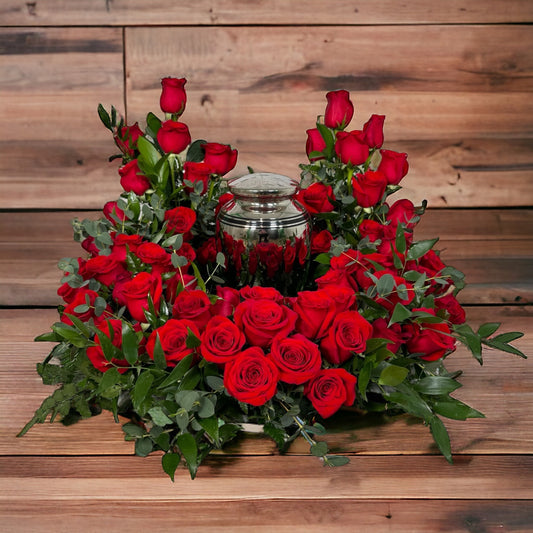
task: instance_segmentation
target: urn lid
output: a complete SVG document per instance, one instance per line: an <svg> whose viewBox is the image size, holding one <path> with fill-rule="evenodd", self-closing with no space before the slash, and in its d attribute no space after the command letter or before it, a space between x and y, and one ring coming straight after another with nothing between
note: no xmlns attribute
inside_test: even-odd
<svg viewBox="0 0 533 533"><path fill-rule="evenodd" d="M297 190L299 186L298 181L283 175L274 173L259 172L232 179L227 183L233 195L241 197L285 197L292 196Z"/></svg>

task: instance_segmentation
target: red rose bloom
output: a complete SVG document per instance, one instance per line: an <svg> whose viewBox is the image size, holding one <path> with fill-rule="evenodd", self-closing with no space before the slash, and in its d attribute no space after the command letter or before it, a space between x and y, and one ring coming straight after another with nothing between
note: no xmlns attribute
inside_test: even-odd
<svg viewBox="0 0 533 533"><path fill-rule="evenodd" d="M183 179L185 184L185 190L190 193L194 190L194 185L199 182L202 183L202 188L199 194L204 194L207 190L210 175L212 171L210 166L203 162L198 162L186 161L184 164L184 175ZM190 186L187 182L194 184Z"/></svg>
<svg viewBox="0 0 533 533"><path fill-rule="evenodd" d="M152 242L145 242L136 248L135 255L142 261L152 267L152 273L159 275L163 272L168 271L171 267L171 262L170 255L164 248L157 244Z"/></svg>
<svg viewBox="0 0 533 533"><path fill-rule="evenodd" d="M122 167L118 170L120 177L121 175L120 184L126 192L133 192L139 196L144 194L151 186L149 179L141 173L136 158Z"/></svg>
<svg viewBox="0 0 533 533"><path fill-rule="evenodd" d="M157 141L164 152L177 154L181 153L191 142L191 136L188 128L186 124L180 122L176 122L171 120L167 120L161 124L161 128L157 131Z"/></svg>
<svg viewBox="0 0 533 533"><path fill-rule="evenodd" d="M400 153L388 150L380 149L381 158L382 158L378 168L379 171L383 172L389 184L393 185L397 185L406 174L407 174L409 167L407 160L407 153Z"/></svg>
<svg viewBox="0 0 533 533"><path fill-rule="evenodd" d="M99 337L95 336L95 341L98 346L91 346L87 348L87 356L95 368L101 372L105 372L113 367L117 367L119 373L124 373L130 365L125 359L112 358L109 362L104 354ZM122 345L122 321L118 319L109 319L99 325L98 328L104 335L111 339L111 344L117 348L121 349Z"/></svg>
<svg viewBox="0 0 533 533"><path fill-rule="evenodd" d="M118 206L116 201L109 201L104 205L103 209L103 213L106 219L110 221L112 224L116 225L117 221L125 221L127 218L122 210Z"/></svg>
<svg viewBox="0 0 533 533"><path fill-rule="evenodd" d="M279 379L284 382L297 385L305 383L315 376L320 370L322 361L320 351L317 345L301 334L296 334L288 338L282 337L276 337L271 345L270 357L279 369L280 375Z"/></svg>
<svg viewBox="0 0 533 533"><path fill-rule="evenodd" d="M335 302L326 289L314 291L303 291L299 292L292 306L298 317L296 324L296 330L309 339L318 339L323 337L327 332L335 316L336 308Z"/></svg>
<svg viewBox="0 0 533 533"><path fill-rule="evenodd" d="M296 196L296 200L303 205L306 210L311 214L323 213L324 212L330 212L334 210L334 205L330 202L335 200L332 187L319 182L311 184L307 189L303 189L298 192Z"/></svg>
<svg viewBox="0 0 533 533"><path fill-rule="evenodd" d="M375 297L375 301L384 307L391 313L398 302L399 303L405 306L412 302L415 296L414 288L412 284L403 278L387 270L383 270L381 271L375 272L374 276L379 279L386 275L391 276L393 279L394 287L389 294L379 295Z"/></svg>
<svg viewBox="0 0 533 533"><path fill-rule="evenodd" d="M153 360L154 356L154 347L158 335L168 366L173 366L188 355L195 351L187 347L186 340L190 332L200 339L200 334L195 324L188 320L169 319L163 326L153 330L148 339L146 346L146 351Z"/></svg>
<svg viewBox="0 0 533 533"><path fill-rule="evenodd" d="M336 314L346 311L350 310L354 306L356 302L356 295L353 289L345 287L335 286L331 286L327 288L328 295L333 298L336 305Z"/></svg>
<svg viewBox="0 0 533 533"><path fill-rule="evenodd" d="M306 148L306 153L310 161L314 161L325 158L325 156L321 155L313 157L309 157L312 152L322 152L326 147L325 141L320 132L317 128L316 128L306 130L307 135Z"/></svg>
<svg viewBox="0 0 533 533"><path fill-rule="evenodd" d="M119 261L124 262L126 261L127 252L135 253L138 247L144 242L142 237L139 235L130 235L122 233L117 233L112 235L113 241L112 250L111 254Z"/></svg>
<svg viewBox="0 0 533 533"><path fill-rule="evenodd" d="M92 277L101 283L109 287L115 283L117 279L127 273L125 266L112 255L98 255L98 256L90 258L85 265L86 273L87 277Z"/></svg>
<svg viewBox="0 0 533 533"><path fill-rule="evenodd" d="M451 294L448 294L435 299L435 305L437 309L442 309L446 311L449 317L449 321L453 324L463 324L466 320L466 315L465 311L456 298L456 297Z"/></svg>
<svg viewBox="0 0 533 533"><path fill-rule="evenodd" d="M363 138L365 142L369 147L374 148L381 148L384 142L383 127L385 116L373 114L367 122L363 127Z"/></svg>
<svg viewBox="0 0 533 533"><path fill-rule="evenodd" d="M387 184L386 178L380 171L374 171L368 170L363 174L357 174L352 180L353 195L356 199L358 204L362 207L371 207L376 205L383 197Z"/></svg>
<svg viewBox="0 0 533 533"><path fill-rule="evenodd" d="M342 131L337 133L337 139L335 145L335 152L344 164L359 165L365 162L369 155L369 146L364 142L362 132L360 131L344 132Z"/></svg>
<svg viewBox="0 0 533 533"><path fill-rule="evenodd" d="M146 322L145 311L149 309L148 302L148 296L150 296L154 305L156 312L159 308L159 304L162 292L162 284L160 276L154 276L147 272L140 272L132 279L126 282L123 286L122 294L125 299L127 308L134 320L141 322Z"/></svg>
<svg viewBox="0 0 533 533"><path fill-rule="evenodd" d="M312 232L311 239L311 253L314 254L325 253L329 252L331 245L331 241L333 238L331 234L328 230L323 230L319 232Z"/></svg>
<svg viewBox="0 0 533 533"><path fill-rule="evenodd" d="M202 343L200 347L200 354L208 361L219 364L224 364L229 362L237 356L241 352L246 340L244 334L228 317L215 315L209 321L201 338Z"/></svg>
<svg viewBox="0 0 533 533"><path fill-rule="evenodd" d="M228 317L233 315L235 309L240 302L240 298L239 291L230 287L216 286L216 294L219 299L213 304L212 311L213 315L220 315Z"/></svg>
<svg viewBox="0 0 533 533"><path fill-rule="evenodd" d="M209 298L205 292L201 290L184 290L177 295L172 312L174 318L187 319L195 323L199 330L203 329L211 317L211 303Z"/></svg>
<svg viewBox="0 0 533 533"><path fill-rule="evenodd" d="M180 206L166 211L164 217L167 222L167 229L175 233L182 234L187 234L192 228L196 220L196 214L194 210L188 207Z"/></svg>
<svg viewBox="0 0 533 533"><path fill-rule="evenodd" d="M283 301L283 296L276 288L272 287L265 287L257 285L258 286L246 286L240 289L240 294L242 298L246 300L251 299L257 300L260 299L271 300L279 303Z"/></svg>
<svg viewBox="0 0 533 533"><path fill-rule="evenodd" d="M366 348L366 343L372 334L372 327L369 322L365 319L356 311L346 311L337 315L327 333L321 343L321 349L324 356L330 363L337 365L341 364L353 355L357 353L363 353Z"/></svg>
<svg viewBox="0 0 533 533"><path fill-rule="evenodd" d="M406 326L408 332L410 337L406 344L410 353L418 355L422 359L428 361L434 361L443 357L454 350L456 341L451 335L451 331L449 327L446 323L425 323L416 323ZM428 308L414 309L414 311L422 311L435 316L435 310Z"/></svg>
<svg viewBox="0 0 533 533"><path fill-rule="evenodd" d="M305 386L304 391L305 396L309 399L316 410L323 418L328 418L338 411L341 406L350 406L354 403L356 394L355 391L357 378L343 369L339 368L332 368L328 369L324 369Z"/></svg>
<svg viewBox="0 0 533 533"><path fill-rule="evenodd" d="M279 372L275 364L268 358L264 354L260 347L252 347L242 352L234 359L226 365L224 372L224 385L230 395L239 401L252 405L257 406L263 405L275 395L277 388L277 384L279 377Z"/></svg>
<svg viewBox="0 0 533 533"><path fill-rule="evenodd" d="M401 199L396 201L393 205L389 207L389 210L386 216L386 219L391 222L391 226L397 227L401 223L405 224L406 228L413 229L417 223L413 221L415 214L415 208L412 202L407 199Z"/></svg>
<svg viewBox="0 0 533 533"><path fill-rule="evenodd" d="M231 148L231 146L217 143L207 143L201 145L205 152L204 162L212 169L212 173L221 176L225 175L235 167L237 160L237 150Z"/></svg>
<svg viewBox="0 0 533 533"><path fill-rule="evenodd" d="M215 237L210 237L205 241L201 244L197 251L197 255L198 261L202 264L210 263L215 262L217 254L217 246Z"/></svg>
<svg viewBox="0 0 533 533"><path fill-rule="evenodd" d="M388 321L382 318L377 318L372 324L373 331L372 338L380 338L388 340L387 349L396 354L405 340L401 325L396 323L389 326Z"/></svg>
<svg viewBox="0 0 533 533"><path fill-rule="evenodd" d="M277 303L271 300L246 300L238 305L234 314L234 320L236 324L245 334L248 341L251 345L264 347L269 345L276 335L287 335L293 331L297 318L297 314L286 306Z"/></svg>
<svg viewBox="0 0 533 533"><path fill-rule="evenodd" d="M70 325L74 324L68 315L72 315L77 317L83 322L87 322L92 318L97 325L110 316L111 309L107 304L105 311L100 316L96 316L94 307L95 299L99 296L97 292L83 288L77 291L69 304L65 307L61 316L61 322ZM74 311L78 306L87 304L88 302L90 306L86 311L80 312Z"/></svg>
<svg viewBox="0 0 533 533"><path fill-rule="evenodd" d="M349 92L345 90L339 90L335 91L331 91L326 94L327 102L324 118L324 124L328 127L334 129L344 129L350 122L354 113L354 107L352 101L351 103Z"/></svg>
<svg viewBox="0 0 533 533"><path fill-rule="evenodd" d="M133 157L135 153L137 146L137 139L144 134L143 133L139 126L137 122L131 126L124 126L118 130L115 136L115 143L119 148L125 156Z"/></svg>
<svg viewBox="0 0 533 533"><path fill-rule="evenodd" d="M181 115L185 108L187 98L186 97L186 93L184 87L186 83L186 79L181 79L169 77L161 79L162 91L160 98L160 106L162 111L166 113Z"/></svg>

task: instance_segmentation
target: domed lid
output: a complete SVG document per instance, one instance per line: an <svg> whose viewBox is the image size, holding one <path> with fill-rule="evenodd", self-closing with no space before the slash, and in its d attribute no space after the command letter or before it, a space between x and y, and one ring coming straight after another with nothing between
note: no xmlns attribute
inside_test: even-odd
<svg viewBox="0 0 533 533"><path fill-rule="evenodd" d="M272 173L257 172L233 179L228 182L228 186L233 194L240 197L287 197L293 195L296 191L299 185L297 181L286 176Z"/></svg>

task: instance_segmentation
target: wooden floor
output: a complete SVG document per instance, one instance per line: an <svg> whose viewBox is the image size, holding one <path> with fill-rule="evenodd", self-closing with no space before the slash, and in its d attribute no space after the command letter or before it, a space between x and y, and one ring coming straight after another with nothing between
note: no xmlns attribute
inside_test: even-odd
<svg viewBox="0 0 533 533"><path fill-rule="evenodd" d="M111 417L105 414L69 427L49 423L33 428L22 440L14 437L48 392L33 369L50 349L45 343L32 343L32 337L47 330L56 317L58 273L55 265L59 257L78 254L78 245L71 241L69 219L94 213L56 212L0 213L0 359L0 511L2 532L138 531L237 532L328 532L533 531L533 361L489 351L481 368L461 347L449 360L449 370L464 370L456 396L487 414L485 419L447 423L454 452L454 465L450 465L437 453L427 428L407 416L374 420L347 411L333 421L327 441L334 450L352 456L349 465L335 469L323 468L316 458L308 456L305 442L296 442L285 457L277 454L271 441L257 434L244 437L229 449L208 459L193 482L182 468L173 483L162 473L158 456L138 459ZM526 336L515 344L533 357L533 209L429 210L417 231L419 239L440 234L444 260L464 270L471 285L461 294L472 324L500 320L506 329L525 331Z"/></svg>

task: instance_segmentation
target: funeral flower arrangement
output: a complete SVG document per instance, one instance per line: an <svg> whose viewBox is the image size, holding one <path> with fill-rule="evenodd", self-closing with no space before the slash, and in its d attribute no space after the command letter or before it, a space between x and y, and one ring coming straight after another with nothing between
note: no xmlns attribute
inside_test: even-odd
<svg viewBox="0 0 533 533"><path fill-rule="evenodd" d="M487 322L474 331L465 321L465 312L455 297L464 285L463 273L443 263L434 247L438 239L416 241L413 231L426 206L415 207L409 200L388 201L408 171L407 155L382 148L384 116L372 115L360 130L346 131L355 110L346 90L328 92L325 112L307 132L307 155L296 200L309 213L313 227L307 239L282 247L266 243L252 252L241 242L224 243L217 222L217 212L233 200L225 177L236 165L237 151L226 144L192 139L188 126L179 120L186 107L185 79L163 78L160 105L164 118L148 113L145 128L125 124L114 109L98 108L100 119L113 136L122 162L118 171L123 194L103 206L103 216L97 220L74 220L75 236L85 251L84 257L62 259L59 264L64 274L58 293L63 299L57 323L35 340L55 342L55 347L37 369L44 383L57 386L20 434L51 417L67 424L108 411L122 421L126 440L135 441L135 452L142 457L160 450L163 469L172 479L181 461L194 477L201 462L213 449L222 447L242 430L242 424L259 424L283 452L298 435L310 444L310 452L331 467L344 464L350 459L330 453L323 437L325 420L346 406L369 416L373 412L408 413L424 420L443 455L451 462L451 445L441 417L463 420L484 415L449 395L461 385L443 364L461 341L481 364L483 345L524 356L509 343L523 335L518 332L495 334L500 324Z"/></svg>

